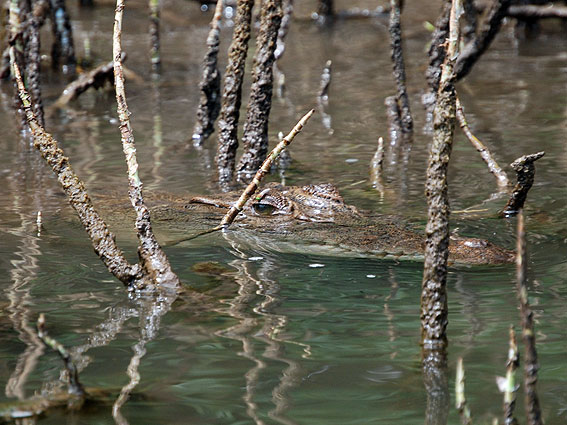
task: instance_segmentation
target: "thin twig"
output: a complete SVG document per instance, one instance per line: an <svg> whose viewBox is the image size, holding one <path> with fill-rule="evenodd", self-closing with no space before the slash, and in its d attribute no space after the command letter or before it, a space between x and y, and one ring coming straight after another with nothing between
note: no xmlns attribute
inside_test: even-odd
<svg viewBox="0 0 567 425"><path fill-rule="evenodd" d="M285 147L287 147L293 140L298 133L299 133L315 111L313 109L303 116L286 137L282 139L270 153L261 166L250 183L246 188L238 200L230 209L222 219L219 227L224 228L228 228L238 214L242 209L248 200L255 192L264 176L269 172L272 164Z"/></svg>
<svg viewBox="0 0 567 425"><path fill-rule="evenodd" d="M504 395L503 407L504 417L504 425L518 425L518 423L514 416L514 411L516 399L516 394L518 387L516 383L516 371L519 365L519 355L515 333L513 326L510 326L509 333L509 347L506 368L506 377L497 377L496 381L499 389Z"/></svg>
<svg viewBox="0 0 567 425"><path fill-rule="evenodd" d="M274 53L275 60L273 68L274 68L274 80L276 88L276 93L279 98L283 98L285 94L285 74L280 69L278 64L286 50L285 40L289 31L289 28L293 13L293 0L283 0L282 6L283 12L283 16L278 33L275 52Z"/></svg>
<svg viewBox="0 0 567 425"><path fill-rule="evenodd" d="M159 74L161 67L160 42L160 0L149 0L149 27L150 49L150 57L152 74Z"/></svg>
<svg viewBox="0 0 567 425"><path fill-rule="evenodd" d="M279 175L281 179L281 184L286 185L285 180L286 182L286 171L290 166L293 160L289 152L289 150L285 149L280 154L277 160L276 168L279 172ZM278 142L281 142L283 140L284 136L283 132L280 131L278 134Z"/></svg>
<svg viewBox="0 0 567 425"><path fill-rule="evenodd" d="M528 425L542 425L543 421L536 387L539 367L537 359L537 355L533 312L530 307L528 299L527 276L527 267L526 244L524 222L524 215L520 208L517 219L517 246L516 269L517 293L520 306L520 312L522 328L522 338L524 342L525 350L525 357L524 366L525 380L524 384L525 394L525 405L527 421Z"/></svg>
<svg viewBox="0 0 567 425"><path fill-rule="evenodd" d="M380 197L383 198L384 196L383 172L384 152L384 141L382 137L379 137L378 142L377 149L375 153L371 162L370 172L371 176L371 182L373 187L380 193Z"/></svg>
<svg viewBox="0 0 567 425"><path fill-rule="evenodd" d="M484 162L486 163L490 172L496 177L499 188L503 190L508 186L509 182L507 175L493 158L489 150L471 131L466 120L463 107L458 97L456 100L456 115L460 126L467 138L479 153Z"/></svg>
<svg viewBox="0 0 567 425"><path fill-rule="evenodd" d="M332 78L332 61L327 59L323 72L321 76L320 87L318 98L320 103L324 105L328 105L328 93Z"/></svg>
<svg viewBox="0 0 567 425"><path fill-rule="evenodd" d="M331 136L334 132L332 125L332 119L331 115L327 113L327 109L329 102L329 95L328 93L332 78L332 61L328 60L325 65L323 72L321 76L320 86L320 90L317 99L318 108L321 115L323 125L328 131Z"/></svg>
<svg viewBox="0 0 567 425"><path fill-rule="evenodd" d="M140 244L138 251L143 270L148 273L153 283L159 288L175 289L179 287L179 279L173 271L165 254L158 243L152 230L149 211L144 202L142 192L143 186L138 173L138 167L134 137L130 123L128 105L127 107L122 64L122 53L121 42L122 20L124 5L124 0L117 0L113 40L113 48L115 83L117 105L122 143L128 169L129 193L130 200L136 212L136 226L137 234Z"/></svg>
<svg viewBox="0 0 567 425"><path fill-rule="evenodd" d="M456 375L455 384L455 388L456 408L458 409L461 420L462 425L471 425L472 423L471 413L466 401L465 390L465 372L463 362L463 358L459 356L457 363Z"/></svg>

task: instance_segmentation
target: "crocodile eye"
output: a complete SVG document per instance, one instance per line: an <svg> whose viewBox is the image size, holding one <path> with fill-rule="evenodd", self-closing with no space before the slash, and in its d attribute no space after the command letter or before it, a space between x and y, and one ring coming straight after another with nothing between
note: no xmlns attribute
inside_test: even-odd
<svg viewBox="0 0 567 425"><path fill-rule="evenodd" d="M253 206L255 212L260 215L272 215L275 209L273 205L265 203L254 203Z"/></svg>

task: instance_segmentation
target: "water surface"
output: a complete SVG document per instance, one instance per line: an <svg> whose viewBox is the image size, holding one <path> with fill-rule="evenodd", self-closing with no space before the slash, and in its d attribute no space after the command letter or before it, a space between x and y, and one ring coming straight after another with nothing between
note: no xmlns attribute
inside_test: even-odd
<svg viewBox="0 0 567 425"><path fill-rule="evenodd" d="M208 424L415 424L423 421L427 397L422 381L419 344L419 303L422 263L273 251L241 244L237 238L216 234L167 248L173 266L187 288L204 292L218 300L211 308L196 304L187 291L148 328L148 305L132 299L97 259L52 175L33 150L18 138L11 103L10 86L3 86L0 137L3 159L0 169L0 287L4 293L0 318L0 382L6 384L0 402L25 397L59 377L61 361L39 344L32 329L40 311L45 313L51 334L78 354L84 385L117 390L129 381L125 371L140 339L145 349L140 365L141 382L121 411L129 423ZM334 61L328 113L331 117L332 135L317 113L290 149L294 161L285 176L288 185L333 181L348 202L375 212L400 214L420 226L425 216L423 185L429 140L419 96L424 92L425 49L429 36L422 22L435 19L438 8L408 3L404 23L408 83L417 132L407 167L399 167L399 156L387 155L384 199L369 183L368 168L379 136L387 137L384 97L394 94L386 19L342 21L323 29L303 20L293 22L280 68L286 73L286 98L274 100L270 131L272 143L315 104L320 75L327 59ZM508 25L458 89L472 129L490 148L512 177L508 164L521 155L546 150L546 156L537 163L537 176L526 206L531 302L535 311L539 358L541 366L539 388L546 424L567 422L567 279L567 209L566 194L567 46L565 34L551 24L535 41L515 38L512 25ZM128 3L124 28L124 48L129 55L127 66L143 78L126 84L142 177L147 191L168 191L179 195L213 192L214 137L198 150L189 143L198 96L197 87L210 14L202 14L194 3L172 0L164 3L163 77L152 84L148 71L145 5L139 2ZM513 265L452 269L449 277L450 339L449 360L452 389L456 359L463 355L467 370L467 397L479 424L501 413L501 400L493 379L505 373L508 326L519 324ZM56 136L91 193L128 190L112 92L88 92L66 111L52 112L47 127ZM462 235L484 237L513 248L516 220L502 221L494 216L505 201L475 150L458 130L449 172L453 227ZM112 5L80 10L71 5L77 49L82 56L84 40L89 36L92 50L102 61L111 58ZM77 423L112 424L111 401L71 416L59 411L37 421L44 424ZM112 228L130 260L136 259L132 226L124 224ZM48 106L63 88L58 76L47 72L44 91ZM163 225L157 228L166 241L179 237L184 230ZM218 273L209 275L194 271L202 262L215 262ZM224 68L230 29L223 29L221 63ZM301 2L296 12L305 18L315 6L315 2ZM44 227L38 236L35 221L41 209ZM448 422L459 423L453 407Z"/></svg>

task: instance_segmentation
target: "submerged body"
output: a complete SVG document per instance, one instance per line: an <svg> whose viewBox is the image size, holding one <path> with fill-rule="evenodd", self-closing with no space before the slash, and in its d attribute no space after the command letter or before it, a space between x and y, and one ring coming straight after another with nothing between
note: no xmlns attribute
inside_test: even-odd
<svg viewBox="0 0 567 425"><path fill-rule="evenodd" d="M308 185L300 187L269 184L258 191L239 214L230 229L237 236L271 250L286 251L291 247L316 254L334 254L338 252L353 256L374 256L384 258L422 260L424 249L424 235L411 228L399 216L371 215L360 211L353 206L346 204L336 188L331 184ZM238 198L241 192L230 192L213 197L195 197L190 200L164 195L157 196L149 194L146 198L152 209L152 220L156 223L165 221L185 227L188 236L218 225L222 217ZM460 237L451 237L448 262L466 264L498 264L514 262L514 253L483 239Z"/></svg>
<svg viewBox="0 0 567 425"><path fill-rule="evenodd" d="M301 242L314 248L314 244L324 245L324 252L332 252L331 247L365 256L373 256L397 259L423 259L425 241L423 235L410 228L401 217L368 215L360 211L353 206L346 204L334 184L325 184L299 186L266 185L239 215L239 224L260 232L274 235L275 243ZM497 264L514 262L514 253L482 239L452 236L450 241L449 250L449 262L468 264ZM217 208L229 208L235 200L237 194L229 194L216 198L193 198L190 203L212 205Z"/></svg>

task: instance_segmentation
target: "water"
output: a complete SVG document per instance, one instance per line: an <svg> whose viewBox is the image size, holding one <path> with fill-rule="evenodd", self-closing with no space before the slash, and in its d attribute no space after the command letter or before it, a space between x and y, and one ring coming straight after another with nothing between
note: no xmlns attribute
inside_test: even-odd
<svg viewBox="0 0 567 425"><path fill-rule="evenodd" d="M0 168L0 285L5 295L0 301L0 382L6 384L0 402L30 395L59 376L61 361L38 344L32 329L40 311L46 314L49 332L76 352L89 348L80 359L83 384L115 391L112 399L71 415L59 410L37 421L43 424L78 423L112 424L111 406L118 390L129 381L126 370L134 349L146 349L139 366L141 382L121 411L130 424L273 424L415 424L423 421L427 398L422 379L419 344L419 301L422 267L420 263L279 252L245 246L216 234L167 248L168 256L187 289L160 318L142 301L129 300L123 286L109 275L94 253L53 178L34 151L19 141L10 104L10 87L4 85L0 142L4 159ZM270 135L274 142L279 131L287 132L304 112L315 106L320 75L328 58L334 62L329 108L332 136L317 113L290 148L294 161L286 176L288 185L333 181L349 203L379 212L400 213L419 225L424 222L423 178L430 135L421 131L425 124L419 98L424 89L425 45L429 38L421 23L434 20L438 8L409 4L403 21L409 87L417 132L406 172L387 161L385 198L381 199L368 181L368 166L379 136L388 136L383 98L394 93L385 20L339 22L327 30L296 20L292 25L281 68L286 74L287 98L274 102ZM546 150L546 156L537 163L536 182L529 195L526 212L529 247L530 300L535 311L540 371L539 389L546 424L567 422L566 239L566 132L567 42L552 24L536 41L516 40L509 25L458 89L472 129L490 148L503 167L523 154ZM213 138L199 151L189 143L198 96L197 86L210 14L201 14L196 4L172 0L164 5L163 77L159 85L149 83L145 5L136 1L126 7L124 45L130 57L125 65L143 77L143 82L128 82L127 91L143 180L147 190L202 194L212 192ZM449 370L451 394L456 360L463 355L467 372L467 398L478 423L487 423L501 412L501 399L493 379L505 373L508 325L519 323L512 266L454 268L449 275ZM88 92L66 112L53 112L47 123L92 193L127 189L112 92ZM452 225L460 234L483 237L513 248L516 222L493 218L506 198L489 199L496 190L495 180L458 130L450 171ZM102 5L91 10L71 8L79 56L84 38L90 37L92 51L104 61L111 57L112 8ZM135 239L126 224L112 228L129 259L135 261ZM56 76L48 75L44 92L48 106L63 88ZM172 240L182 232L162 225L157 230L164 240ZM191 298L192 288L217 301L206 305ZM307 16L314 6L311 1L297 6L298 15ZM216 263L216 273L197 273L207 261ZM38 237L35 221L38 209L43 213L43 229ZM228 30L224 32L221 62L224 66ZM458 423L457 411L451 406L449 423ZM471 207L480 211L470 215L458 212ZM139 320L155 319L141 328Z"/></svg>

